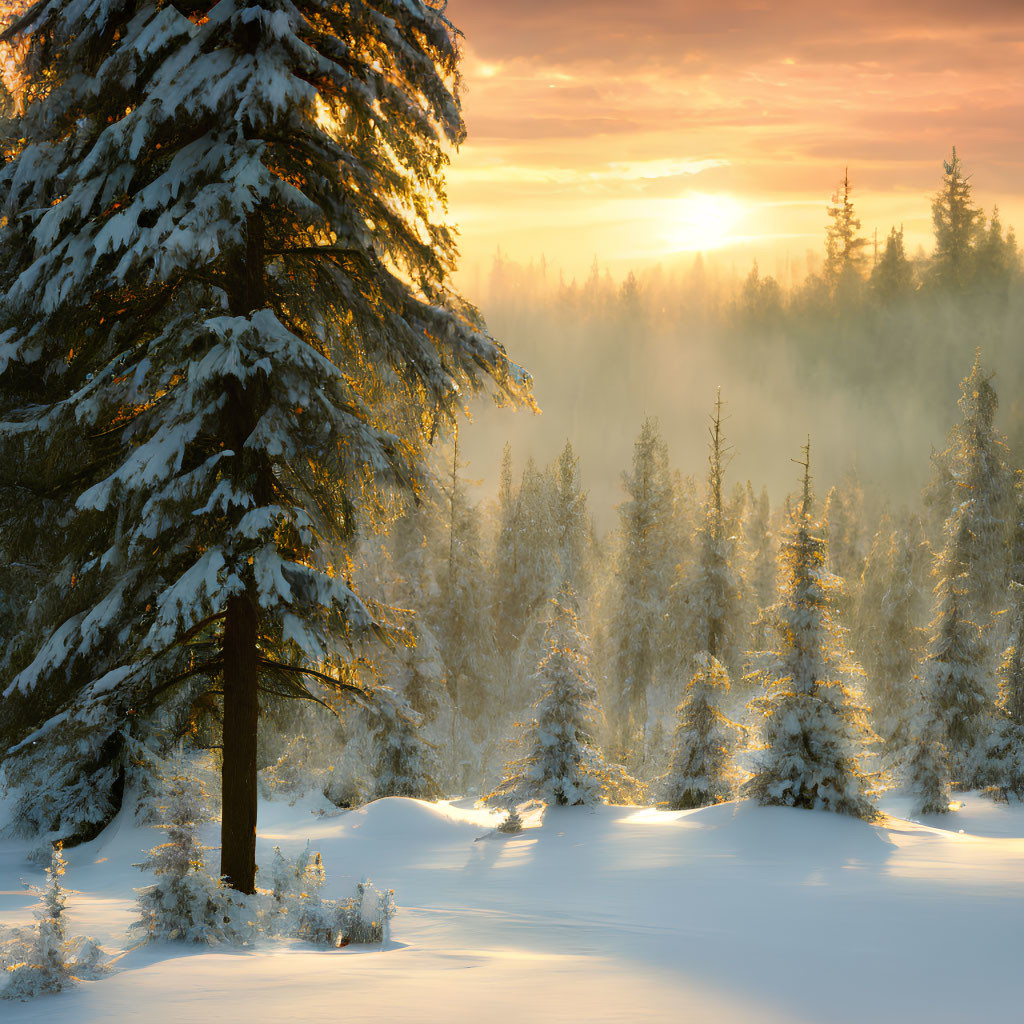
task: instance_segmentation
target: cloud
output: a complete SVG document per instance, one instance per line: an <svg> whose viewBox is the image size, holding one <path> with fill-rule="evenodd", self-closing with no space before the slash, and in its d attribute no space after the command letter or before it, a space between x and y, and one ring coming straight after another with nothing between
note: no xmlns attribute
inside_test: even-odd
<svg viewBox="0 0 1024 1024"><path fill-rule="evenodd" d="M551 207L579 206L567 219L608 224L621 215L599 205L638 196L649 201L634 229L637 234L656 234L662 203L682 195L689 186L687 167L701 166L701 189L741 196L757 203L813 201L804 222L788 223L793 209L778 208L777 236L820 231L823 207L844 167L850 166L866 227L873 217L884 232L895 217L928 229L928 204L941 176L941 160L956 143L986 208L998 200L1007 223L1024 217L1024 102L1024 5L1017 0L979 0L966 9L961 0L880 0L825 6L809 0L691 0L653 0L631 7L609 0L450 0L448 14L465 32L465 110L470 139L451 177L453 211L497 231L504 209L509 231L525 244L533 225L538 245L629 248L628 231L615 243L610 235L551 236ZM633 176L616 171L617 166L660 167L656 174ZM476 244L472 230L463 237L467 252Z"/></svg>

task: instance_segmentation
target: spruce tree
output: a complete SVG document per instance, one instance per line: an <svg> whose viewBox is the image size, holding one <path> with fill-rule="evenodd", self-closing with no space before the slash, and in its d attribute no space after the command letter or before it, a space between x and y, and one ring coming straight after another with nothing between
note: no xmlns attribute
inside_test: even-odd
<svg viewBox="0 0 1024 1024"><path fill-rule="evenodd" d="M582 600L588 589L587 558L589 539L589 524L587 510L587 495L582 489L580 479L579 460L574 451L571 443L568 439L554 466L555 488L553 515L554 539L562 582L567 582Z"/></svg>
<svg viewBox="0 0 1024 1024"><path fill-rule="evenodd" d="M493 702L495 695L487 687L495 662L493 636L487 616L487 579L479 531L479 517L477 509L469 503L463 482L458 475L457 455L453 460L448 495L449 528L445 563L441 570L440 591L438 602L438 644L448 693L455 716L473 723L478 733L499 713Z"/></svg>
<svg viewBox="0 0 1024 1024"><path fill-rule="evenodd" d="M588 662L586 638L580 634L573 591L565 584L551 604L551 612L545 634L546 655L538 665L535 678L540 693L533 706L536 717L523 736L524 755L507 763L503 781L488 799L503 806L533 798L561 806L599 803L626 790L632 782L617 766L607 764L593 737L602 714Z"/></svg>
<svg viewBox="0 0 1024 1024"><path fill-rule="evenodd" d="M827 209L829 223L826 229L826 243L825 278L833 294L854 289L859 282L865 260L866 239L860 236L861 220L855 215L852 197L852 187L847 169L832 198L832 204Z"/></svg>
<svg viewBox="0 0 1024 1024"><path fill-rule="evenodd" d="M925 497L943 523L943 536L948 546L952 538L957 550L946 553L959 566L952 574L965 577L959 582L967 603L964 610L984 628L1005 608L1010 532L1007 525L1012 519L1012 475L1006 463L1007 447L1005 439L993 424L999 401L990 376L982 367L980 350L967 377L961 382L959 404L962 420L952 429L946 448L934 459L936 474Z"/></svg>
<svg viewBox="0 0 1024 1024"><path fill-rule="evenodd" d="M629 498L619 507L620 537L612 601L615 643L613 674L617 702L616 715L622 752L632 751L637 760L643 761L647 718L647 694L662 667L662 646L663 626L674 568L671 545L672 485L669 477L667 449L655 423L646 419L634 447L633 470L622 477Z"/></svg>
<svg viewBox="0 0 1024 1024"><path fill-rule="evenodd" d="M49 592L37 599L34 637L6 691L46 693L47 714L110 729L152 714L185 681L223 692L223 873L238 890L253 891L256 800L256 731L261 690L305 694L313 683L343 690L337 671L348 644L377 630L375 619L346 577L344 553L373 489L412 482L422 468L424 447L456 413L465 389L494 382L496 396L525 396L528 380L487 333L477 313L450 291L455 241L440 219L447 148L462 141L456 32L437 8L401 0L269 0L261 6L240 0L142 8L127 2L73 5L46 0L28 13L30 78L19 146L0 176L4 224L0 249L4 274L1 461L5 486L26 490L41 522L64 522L59 562L76 592L68 610ZM45 449L57 452L41 481L37 455Z"/></svg>
<svg viewBox="0 0 1024 1024"><path fill-rule="evenodd" d="M864 567L866 553L864 494L856 468L851 468L845 475L841 484L830 489L825 505L824 520L828 544L828 563L830 571L847 582L848 586L860 580Z"/></svg>
<svg viewBox="0 0 1024 1024"><path fill-rule="evenodd" d="M670 809L689 809L718 803L731 799L735 792L740 777L733 760L734 750L742 734L742 728L727 718L720 708L730 687L728 674L720 661L706 651L696 656L694 674L687 685L684 698L677 709L678 722L675 734L674 751L668 772L656 782L663 801Z"/></svg>
<svg viewBox="0 0 1024 1024"><path fill-rule="evenodd" d="M884 587L873 615L861 615L861 659L865 669L873 729L883 741L885 752L893 756L905 747L916 699L917 666L924 652L926 632L920 624L925 599L914 576L915 550L906 531L898 530L890 538L885 567Z"/></svg>
<svg viewBox="0 0 1024 1024"><path fill-rule="evenodd" d="M962 291L970 284L973 273L974 252L982 211L972 205L972 187L954 146L950 161L943 160L943 183L932 204L932 215L935 237L935 248L931 263L931 279L934 285L954 293Z"/></svg>
<svg viewBox="0 0 1024 1024"><path fill-rule="evenodd" d="M904 243L904 233L902 225L899 229L891 228L881 257L873 268L870 277L870 287L877 300L883 305L887 306L896 303L911 293L914 287L914 277L913 268L906 254Z"/></svg>
<svg viewBox="0 0 1024 1024"><path fill-rule="evenodd" d="M905 784L913 796L912 814L937 814L949 812L950 806L950 772L948 751L941 737L942 727L934 713L934 708L926 697L920 704L916 715L910 724L910 744L906 755Z"/></svg>
<svg viewBox="0 0 1024 1024"><path fill-rule="evenodd" d="M989 223L979 231L974 260L974 288L988 299L1005 301L1011 282L1021 274L1020 254L1012 227L1004 234L998 207L994 207Z"/></svg>
<svg viewBox="0 0 1024 1024"><path fill-rule="evenodd" d="M981 629L969 616L964 577L953 574L949 566L957 545L955 537L947 550L936 591L936 607L924 673L924 691L937 726L939 740L947 750L952 780L960 789L973 785L971 758L974 748L984 740L992 725L991 714L995 706L995 693L986 668L986 651Z"/></svg>
<svg viewBox="0 0 1024 1024"><path fill-rule="evenodd" d="M763 649L766 641L766 610L775 603L777 595L778 560L771 523L771 508L767 489L763 488L756 502L752 503L753 512L748 519L745 527L746 571L748 618L751 624L749 648L753 650Z"/></svg>
<svg viewBox="0 0 1024 1024"><path fill-rule="evenodd" d="M199 826L210 819L206 792L197 778L190 774L183 759L179 758L168 769L164 778L158 828L166 833L166 841L150 850L146 861L137 866L156 875L153 883L138 890L140 917L134 927L142 933L144 941L177 941L191 943L211 944L240 937L231 922L231 909L216 879L206 869L204 862L205 847L200 843L198 832Z"/></svg>
<svg viewBox="0 0 1024 1024"><path fill-rule="evenodd" d="M722 662L728 671L736 672L739 668L738 622L742 598L741 578L734 566L735 537L728 528L723 502L722 487L724 469L729 453L722 431L722 401L718 394L710 428L708 492L703 511L703 520L697 532L695 560L691 568L673 588L675 601L682 599L685 608L680 616L684 625L681 649L683 665L706 653Z"/></svg>
<svg viewBox="0 0 1024 1024"><path fill-rule="evenodd" d="M62 991L81 979L96 979L108 970L107 955L93 938L82 936L68 938L65 917L67 892L61 884L67 867L60 842L54 845L46 871L47 881L45 887L32 887L32 891L40 897L41 908L35 912L36 924L32 929L15 930L13 941L5 942L0 954L0 998L25 1001L41 995Z"/></svg>
<svg viewBox="0 0 1024 1024"><path fill-rule="evenodd" d="M527 462L517 487L513 483L510 447L506 445L503 455L498 502L498 528L491 575L493 628L499 660L503 704L508 711L520 710L526 705L518 700L529 691L528 677L536 663L542 636L537 633L538 612L557 589L560 570L555 504L555 482L551 474L540 469L532 459Z"/></svg>
<svg viewBox="0 0 1024 1024"><path fill-rule="evenodd" d="M838 582L826 571L827 544L812 517L808 443L805 449L803 495L782 548L784 578L781 599L772 611L772 624L777 644L774 649L761 653L759 671L767 693L751 702L761 716L761 753L748 790L761 804L824 809L870 819L876 813L870 798L869 780L860 762L871 737L865 711L850 681L858 667L850 663L843 642L843 631L835 619L834 594Z"/></svg>
<svg viewBox="0 0 1024 1024"><path fill-rule="evenodd" d="M376 753L374 768L374 798L397 796L433 800L442 794L437 780L439 772L436 752L421 734L422 717L395 693L378 689L375 693L373 712L370 721Z"/></svg>

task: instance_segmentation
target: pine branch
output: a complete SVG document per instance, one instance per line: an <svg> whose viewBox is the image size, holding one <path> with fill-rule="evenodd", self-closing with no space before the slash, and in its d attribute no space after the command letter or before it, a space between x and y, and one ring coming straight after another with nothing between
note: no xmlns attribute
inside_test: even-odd
<svg viewBox="0 0 1024 1024"><path fill-rule="evenodd" d="M311 676L327 683L337 690L349 692L359 697L369 699L370 695L363 689L341 681L317 670L305 667L289 665L263 657L258 659L259 664L271 669L287 673Z"/></svg>

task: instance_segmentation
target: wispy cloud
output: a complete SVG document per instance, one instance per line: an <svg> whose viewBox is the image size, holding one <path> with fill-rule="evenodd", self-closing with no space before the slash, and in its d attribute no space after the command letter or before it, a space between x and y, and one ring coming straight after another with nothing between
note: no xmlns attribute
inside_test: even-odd
<svg viewBox="0 0 1024 1024"><path fill-rule="evenodd" d="M866 226L886 231L893 215L927 232L928 197L938 185L942 159L954 142L972 170L979 199L987 206L999 200L1005 220L1024 219L1024 102L1024 5L1017 0L980 0L966 9L961 0L875 0L827 6L808 0L765 2L746 0L651 0L634 9L610 0L451 0L447 13L466 32L466 115L471 137L452 172L453 213L483 231L501 231L538 251L578 252L578 262L588 263L596 244L620 251L629 247L629 220L622 220L623 202L643 196L648 202L631 208L640 219L632 230L650 234L669 203L685 195L699 173L701 190L737 196L761 211L748 234L786 236L820 233L825 202L848 164ZM504 238L485 239L472 227L465 232L465 249L490 248ZM553 209L580 229L551 231ZM591 227L616 222L621 236ZM574 203L589 214L570 217L565 208ZM782 208L768 203L810 203Z"/></svg>

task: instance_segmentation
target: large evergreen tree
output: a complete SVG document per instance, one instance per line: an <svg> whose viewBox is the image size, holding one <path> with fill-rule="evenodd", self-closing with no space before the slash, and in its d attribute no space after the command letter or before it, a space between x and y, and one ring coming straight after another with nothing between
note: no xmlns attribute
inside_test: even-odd
<svg viewBox="0 0 1024 1024"><path fill-rule="evenodd" d="M411 482L421 468L423 447L456 411L462 390L495 380L498 394L523 394L526 380L449 286L455 243L441 220L446 147L462 141L456 33L440 11L417 0L225 0L188 4L42 0L26 16L31 71L19 144L0 177L4 223L0 252L7 294L2 307L3 483L30 495L27 515L64 525L56 587L74 585L68 605L44 592L33 607L33 633L5 692L37 693L50 718L39 739L85 724L98 733L125 728L189 679L223 691L223 874L241 891L253 889L256 794L256 734L260 689L303 693L309 680L340 688L336 667L346 645L375 629L375 619L346 577L344 551L366 497L377 487Z"/></svg>

